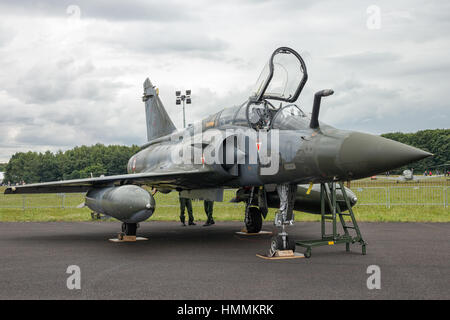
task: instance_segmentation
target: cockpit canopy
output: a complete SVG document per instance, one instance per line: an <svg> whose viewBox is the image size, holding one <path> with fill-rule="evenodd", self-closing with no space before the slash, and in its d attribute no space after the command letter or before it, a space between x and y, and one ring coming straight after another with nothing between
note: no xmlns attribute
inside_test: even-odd
<svg viewBox="0 0 450 320"><path fill-rule="evenodd" d="M274 51L259 77L248 101L241 105L226 109L203 120L203 130L214 127L222 127L230 125L237 126L247 126L257 130L262 129L269 130L273 128L283 130L293 130L304 129L308 127L308 118L300 108L292 103L297 100L308 78L305 64L302 58L295 50L285 47L280 47ZM276 107L268 100L276 100L288 103L283 106L283 103Z"/></svg>
<svg viewBox="0 0 450 320"><path fill-rule="evenodd" d="M285 47L282 47L275 50L261 73L251 94L250 100L257 102L266 99L273 99L288 102L295 102L302 90L307 80L307 72L305 63L299 54L293 49Z"/></svg>

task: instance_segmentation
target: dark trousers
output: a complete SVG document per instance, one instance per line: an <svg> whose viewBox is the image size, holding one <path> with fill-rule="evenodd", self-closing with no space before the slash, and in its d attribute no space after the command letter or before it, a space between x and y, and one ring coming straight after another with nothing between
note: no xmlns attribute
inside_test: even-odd
<svg viewBox="0 0 450 320"><path fill-rule="evenodd" d="M191 199L185 198L180 198L182 197L179 198L180 204L180 220L181 222L185 222L185 208L187 207L188 214L189 218L189 222L193 222L194 220L193 212L192 208L192 204Z"/></svg>
<svg viewBox="0 0 450 320"><path fill-rule="evenodd" d="M213 206L214 202L212 201L205 200L204 203L204 209L207 216L207 222L214 222L213 215Z"/></svg>

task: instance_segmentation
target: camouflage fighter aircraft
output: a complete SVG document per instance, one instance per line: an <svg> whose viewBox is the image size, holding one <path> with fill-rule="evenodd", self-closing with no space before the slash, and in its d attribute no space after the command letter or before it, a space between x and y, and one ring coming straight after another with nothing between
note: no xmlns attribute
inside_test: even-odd
<svg viewBox="0 0 450 320"><path fill-rule="evenodd" d="M128 161L128 174L32 184L7 188L5 194L86 192L85 203L93 211L114 217L123 222L122 231L127 235L135 235L138 223L151 217L156 207L154 197L141 186L151 186L164 193L179 191L186 197L219 201L223 199L223 190L227 188L238 189L235 201L246 201L245 224L248 232L259 232L269 207L279 207L282 214L277 216L277 226L284 226L293 223L293 209L320 214L320 189L318 183L350 180L372 176L430 156L428 152L378 136L354 131L340 130L319 121L321 98L334 93L329 89L318 91L315 96L311 115L306 114L296 102L308 78L306 65L300 55L291 48L281 47L274 51L259 78L253 91L242 105L226 108L182 130L177 130L166 111L158 95L158 91L149 79L145 79L143 100L145 105L148 142ZM347 189L353 206L356 202L356 196ZM338 198L342 208L347 208L341 194Z"/></svg>

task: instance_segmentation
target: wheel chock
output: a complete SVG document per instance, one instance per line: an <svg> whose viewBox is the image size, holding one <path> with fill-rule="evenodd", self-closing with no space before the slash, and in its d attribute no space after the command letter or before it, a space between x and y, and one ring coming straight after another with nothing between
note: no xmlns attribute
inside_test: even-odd
<svg viewBox="0 0 450 320"><path fill-rule="evenodd" d="M273 256L256 254L257 257L268 260L274 260L293 259L305 258L304 254L299 253L295 252L292 250L277 250Z"/></svg>
<svg viewBox="0 0 450 320"><path fill-rule="evenodd" d="M130 235L124 235L123 233L119 233L118 236L118 238L109 239L109 241L114 242L134 242L139 241L148 240L148 238L132 236Z"/></svg>
<svg viewBox="0 0 450 320"><path fill-rule="evenodd" d="M235 233L235 234L245 236L250 236L267 235L271 235L274 233L270 231L261 230L260 232L254 233L249 233L245 228L240 231L236 232Z"/></svg>

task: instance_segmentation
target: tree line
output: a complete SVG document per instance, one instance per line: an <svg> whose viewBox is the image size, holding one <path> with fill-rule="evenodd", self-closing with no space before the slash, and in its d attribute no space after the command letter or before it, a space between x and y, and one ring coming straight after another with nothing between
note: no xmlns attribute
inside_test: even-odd
<svg viewBox="0 0 450 320"><path fill-rule="evenodd" d="M98 144L91 146L86 146L76 147L65 152L59 151L55 153L48 151L43 153L33 152L19 152L14 154L6 165L5 170L5 175L3 183L7 184L9 181L11 184L22 183L33 183L82 178L89 178L91 174L95 177L102 175L113 175L126 173L126 169L129 158L139 150L139 146L135 145L131 146L109 145Z"/></svg>
<svg viewBox="0 0 450 320"><path fill-rule="evenodd" d="M139 146L135 145L131 146L110 145L96 144L97 145L76 147L70 150L53 153L49 151L43 153L31 152L19 152L14 154L7 164L2 164L5 174L4 183L31 183L82 178L89 178L91 174L95 177L102 175L113 175L126 173L126 168L129 158L139 150ZM405 169L414 168L415 174L421 174L425 169L432 170L438 165L450 162L450 129L421 130L415 133L392 133L382 134L383 137L404 143L424 150L433 153L435 157L430 157L403 167L390 173L400 173ZM442 173L444 168L440 168Z"/></svg>
<svg viewBox="0 0 450 320"><path fill-rule="evenodd" d="M413 133L403 133L399 132L382 134L383 137L416 147L425 151L431 152L434 156L415 162L393 171L390 173L400 173L406 169L414 169L414 174L421 174L426 170L435 172L438 169L442 174L445 169L450 171L450 165L446 167L440 166L450 162L450 129L434 129L432 130L424 130Z"/></svg>

